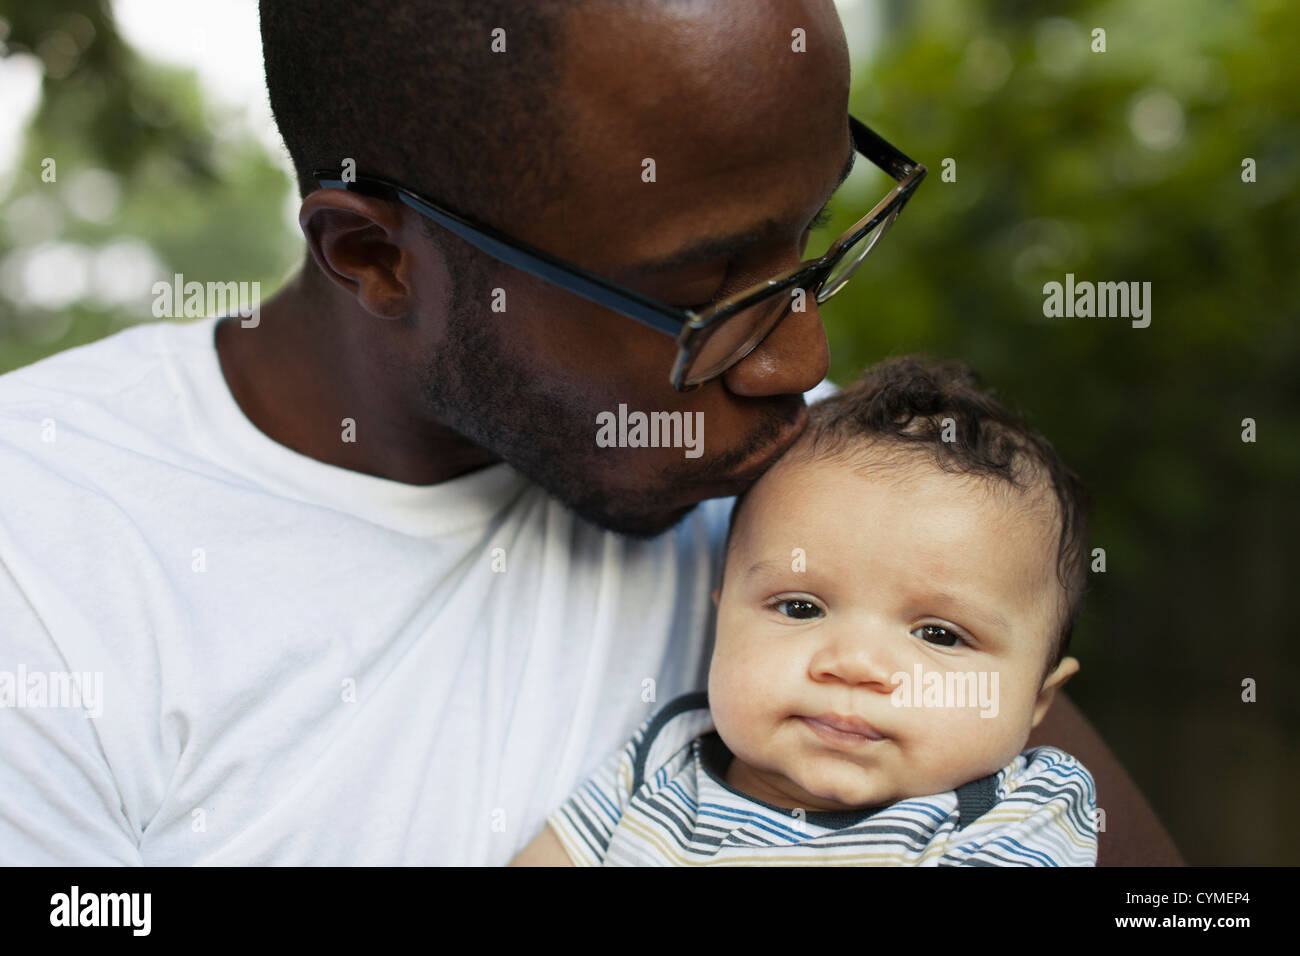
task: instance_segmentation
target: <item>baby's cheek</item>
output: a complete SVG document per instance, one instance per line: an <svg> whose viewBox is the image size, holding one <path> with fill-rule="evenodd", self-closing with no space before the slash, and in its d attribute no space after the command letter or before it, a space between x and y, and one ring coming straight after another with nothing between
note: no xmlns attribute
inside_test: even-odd
<svg viewBox="0 0 1300 956"><path fill-rule="evenodd" d="M930 717L919 734L910 735L905 742L909 775L908 788L916 794L942 792L1002 768L1014 753L1001 760L1009 734L1003 715L991 719L981 718L978 709L962 707L945 709L934 708L920 712Z"/></svg>
<svg viewBox="0 0 1300 956"><path fill-rule="evenodd" d="M997 713L996 717L988 718L976 717L980 724L977 733L978 744L972 753L972 758L978 756L979 764L973 764L971 771L981 775L995 772L1008 764L1020 750L1023 743L1023 736L1020 732L1021 721L1016 709Z"/></svg>
<svg viewBox="0 0 1300 956"><path fill-rule="evenodd" d="M1009 680L1000 688L1001 692L993 697L993 705L980 708L975 717L981 727L977 729L985 738L985 749L1003 758L1003 766L1023 749L1028 736L1035 698L1022 682Z"/></svg>
<svg viewBox="0 0 1300 956"><path fill-rule="evenodd" d="M743 715L737 711L742 708L746 699L743 668L736 656L720 645L714 655L709 672L708 693L710 708L720 733L725 734L724 725L737 723L743 719Z"/></svg>

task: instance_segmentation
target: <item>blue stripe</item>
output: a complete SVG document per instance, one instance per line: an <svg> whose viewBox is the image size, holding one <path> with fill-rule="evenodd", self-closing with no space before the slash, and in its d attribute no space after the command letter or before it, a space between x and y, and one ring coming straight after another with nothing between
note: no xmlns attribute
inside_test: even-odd
<svg viewBox="0 0 1300 956"><path fill-rule="evenodd" d="M606 794L593 779L584 788L584 792L588 794L596 805L596 809L604 811L612 825L616 825L622 815L617 805L611 802Z"/></svg>
<svg viewBox="0 0 1300 956"><path fill-rule="evenodd" d="M765 830L774 835L784 837L788 839L798 839L809 835L792 829L779 827L776 822L766 817L753 813L737 813L729 814L723 813L714 805L707 805L700 811L700 821L713 817L729 823L747 824L759 829Z"/></svg>
<svg viewBox="0 0 1300 956"><path fill-rule="evenodd" d="M675 779L665 789L677 795L681 802L689 808L694 815L698 810L698 802L695 798L695 794L688 792L681 782Z"/></svg>
<svg viewBox="0 0 1300 956"><path fill-rule="evenodd" d="M1009 849L1012 853L1020 856L1025 859L1032 860L1047 866L1055 867L1060 865L1052 857L1045 852L1028 848L1023 845L1018 841L1008 836L1004 836L991 841L990 846L1001 846Z"/></svg>

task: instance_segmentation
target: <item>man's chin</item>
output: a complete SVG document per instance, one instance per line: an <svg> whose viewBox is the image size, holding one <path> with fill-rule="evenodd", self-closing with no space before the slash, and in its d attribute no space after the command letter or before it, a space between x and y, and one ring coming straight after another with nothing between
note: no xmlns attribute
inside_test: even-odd
<svg viewBox="0 0 1300 956"><path fill-rule="evenodd" d="M677 524L697 507L698 503L692 503L669 510L649 512L636 512L602 503L598 505L584 503L580 505L568 505L581 518L605 530L636 539L651 539L660 535Z"/></svg>
<svg viewBox="0 0 1300 956"><path fill-rule="evenodd" d="M607 463L589 460L565 462L565 467L557 470L554 457L547 462L539 461L537 456L532 455L508 461L576 515L599 528L632 538L645 539L657 537L679 523L705 499L736 492L729 487L690 471L667 473L661 470L639 488L602 485L601 479L608 481L628 477L611 471Z"/></svg>

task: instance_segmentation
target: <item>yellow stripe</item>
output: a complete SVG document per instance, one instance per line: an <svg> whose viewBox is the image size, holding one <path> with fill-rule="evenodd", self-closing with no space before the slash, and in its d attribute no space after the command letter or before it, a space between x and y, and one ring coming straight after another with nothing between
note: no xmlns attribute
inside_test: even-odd
<svg viewBox="0 0 1300 956"><path fill-rule="evenodd" d="M986 825L1021 822L1050 809L1050 823L1062 832L1070 844L1079 849L1091 849L1094 845L1094 841L1088 839L1086 835L1081 840L1077 829L1069 822L1068 815L1063 808L1040 805L1029 812L1024 812L1027 808L1008 807L992 810L978 819L981 829Z"/></svg>
<svg viewBox="0 0 1300 956"><path fill-rule="evenodd" d="M558 812L548 819L548 824L556 834L571 861L577 866L585 866L590 867L599 865L599 861L587 855L586 846L576 835L571 832L572 826L567 817Z"/></svg>

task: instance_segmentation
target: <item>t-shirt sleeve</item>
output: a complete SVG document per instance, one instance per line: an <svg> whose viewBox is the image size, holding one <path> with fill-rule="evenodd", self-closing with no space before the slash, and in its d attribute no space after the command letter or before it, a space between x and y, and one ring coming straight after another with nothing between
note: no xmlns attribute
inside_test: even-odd
<svg viewBox="0 0 1300 956"><path fill-rule="evenodd" d="M651 721L647 719L630 741L608 757L595 773L572 794L563 805L549 815L548 821L573 863L579 866L599 866L603 863L615 830L633 793L634 768L637 754Z"/></svg>
<svg viewBox="0 0 1300 956"><path fill-rule="evenodd" d="M1056 748L1044 747L1025 752L1027 762L1021 771L1010 773L1000 790L1009 785L1009 791L990 810L952 836L950 846L939 862L939 866L1096 866L1097 855L1095 782L1088 771L1076 758Z"/></svg>
<svg viewBox="0 0 1300 956"><path fill-rule="evenodd" d="M31 693L33 675L67 674L67 665L5 563L0 559L0 866L61 865L94 866L143 865L138 842L123 811L121 796L96 734L96 720L84 708L47 706Z"/></svg>

